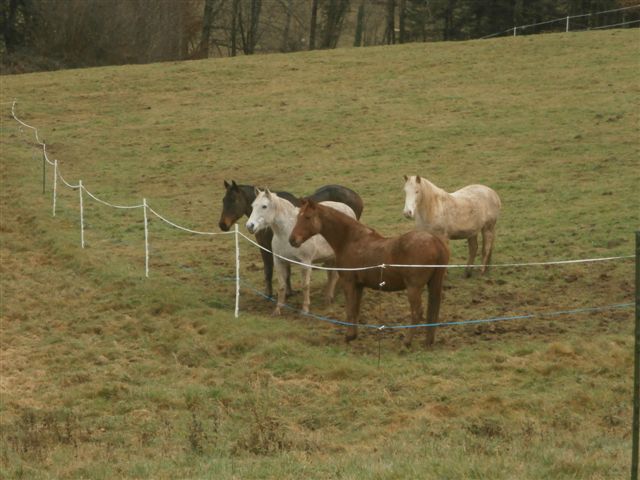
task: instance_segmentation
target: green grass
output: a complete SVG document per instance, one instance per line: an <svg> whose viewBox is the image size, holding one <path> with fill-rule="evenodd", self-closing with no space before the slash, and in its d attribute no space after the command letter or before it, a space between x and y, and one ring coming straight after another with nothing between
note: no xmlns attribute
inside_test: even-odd
<svg viewBox="0 0 640 480"><path fill-rule="evenodd" d="M247 289L242 291L240 319L233 318L234 284L219 278L234 274L233 236L190 236L153 219L150 224L150 279L144 279L143 212L111 210L85 197L86 249L79 249L78 193L60 187L57 217L51 218L51 169L47 175L47 194L42 195L41 164L31 131L17 128L6 103L17 97L17 115L40 131L65 178L116 204L136 204L146 197L152 207L181 226L216 231L225 179L306 194L323 184L340 183L356 189L366 202L362 221L389 235L412 228L402 216L402 174L421 174L449 191L471 183L486 183L498 191L504 203L493 262L535 261L633 254L633 232L640 224L638 204L638 30L620 30L450 43L426 44L81 70L1 77L2 273L0 380L1 469L3 478L394 478L591 479L624 478L629 473L632 372L632 311L628 310L439 329L434 349L401 349L401 332L367 332L345 347L342 329L290 314L273 319L270 305ZM447 321L633 302L633 260L609 263L521 269L494 269L490 277L465 280L459 270L450 270L440 319ZM366 292L362 321L391 325L408 322L409 310L404 295ZM244 241L241 245L242 278L261 289L260 254ZM322 303L323 274L315 273L311 311L344 320L342 295L332 307ZM452 263L464 263L466 244L453 242Z"/></svg>

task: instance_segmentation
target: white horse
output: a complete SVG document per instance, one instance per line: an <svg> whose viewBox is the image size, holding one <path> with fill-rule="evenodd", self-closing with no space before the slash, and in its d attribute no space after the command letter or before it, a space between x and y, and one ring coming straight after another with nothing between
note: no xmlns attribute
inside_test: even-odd
<svg viewBox="0 0 640 480"><path fill-rule="evenodd" d="M492 189L486 186L476 184L467 186L450 194L418 175L409 177L405 176L405 198L404 215L408 218L415 218L416 228L426 230L434 234L442 235L450 239L467 239L469 252L466 273L467 277L471 276L472 268L478 248L478 232L482 233L483 242L482 255L482 273L486 272L490 263L495 237L495 230L502 203L497 193Z"/></svg>
<svg viewBox="0 0 640 480"><path fill-rule="evenodd" d="M256 189L256 198L252 205L252 213L245 226L251 234L268 227L273 231L272 249L274 254L274 266L279 285L278 290L278 299L274 314L279 315L284 304L287 272L287 261L279 257L280 256L306 264L319 263L331 263L335 257L334 251L321 235L315 235L302 244L299 248L292 247L289 243L289 237L295 224L299 209L290 202L273 194L267 189L263 191ZM308 313L310 304L310 289L311 267L302 267L304 296L302 311ZM325 293L328 303L333 300L335 288L338 278L337 271L328 271L328 280ZM356 215L352 209L344 203L326 201L321 203L348 215L355 219Z"/></svg>

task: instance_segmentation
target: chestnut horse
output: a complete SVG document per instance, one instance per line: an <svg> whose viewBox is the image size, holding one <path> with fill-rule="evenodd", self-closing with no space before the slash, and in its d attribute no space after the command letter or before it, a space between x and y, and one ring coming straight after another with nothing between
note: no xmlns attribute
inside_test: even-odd
<svg viewBox="0 0 640 480"><path fill-rule="evenodd" d="M482 248L482 273L487 272L490 263L495 237L496 224L501 208L501 202L497 193L492 189L484 185L475 184L464 187L450 194L419 175L408 177L404 175L405 200L404 215L408 218L415 218L415 224L417 229L428 231L435 234L443 235L452 240L461 239L467 239L469 254L465 276L470 277L478 248L478 233L482 234L483 243Z"/></svg>
<svg viewBox="0 0 640 480"><path fill-rule="evenodd" d="M225 193L223 200L223 206L219 222L219 228L223 231L227 231L244 215L250 217L252 210L251 206L256 197L254 185L240 185L232 180L230 184L224 180ZM347 204L355 213L357 218L360 218L363 208L363 201L357 193L346 187L338 185L326 185L318 189L309 197L316 201L333 201ZM269 298L273 296L272 282L274 261L271 253L273 234L272 230L268 228L255 233L257 244L268 250L260 250L264 267L265 293ZM290 193L282 191L272 192L296 206L300 206L298 198ZM290 296L292 292L290 281L290 273L287 273L286 288L286 295ZM287 263L287 268L291 267Z"/></svg>
<svg viewBox="0 0 640 480"><path fill-rule="evenodd" d="M380 265L447 265L449 260L449 250L445 240L428 232L415 230L396 237L386 238L379 233L342 213L308 199L302 199L296 223L289 238L290 245L296 247L315 234L321 234L335 251L337 268L359 268ZM339 274L345 291L347 321L352 324L347 329L346 342L356 339L359 310L364 287L386 291L407 290L413 325L420 323L423 312L421 295L426 284L428 291L427 323L437 323L446 267L408 267L386 266L382 268L358 270L340 270ZM427 327L426 346L432 345L435 338L435 327ZM411 344L414 328L409 328L404 340L407 347Z"/></svg>

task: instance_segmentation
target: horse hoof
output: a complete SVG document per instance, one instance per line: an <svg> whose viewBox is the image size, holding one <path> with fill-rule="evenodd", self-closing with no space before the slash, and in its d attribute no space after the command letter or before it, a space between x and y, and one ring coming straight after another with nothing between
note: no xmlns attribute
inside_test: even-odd
<svg viewBox="0 0 640 480"><path fill-rule="evenodd" d="M357 338L357 334L355 333L349 333L345 335L345 339L346 343L349 343Z"/></svg>
<svg viewBox="0 0 640 480"><path fill-rule="evenodd" d="M280 308L276 308L272 313L273 316L280 316L281 314L281 310Z"/></svg>
<svg viewBox="0 0 640 480"><path fill-rule="evenodd" d="M471 270L467 270L466 272L465 270L465 278L470 278L472 276L472 272Z"/></svg>

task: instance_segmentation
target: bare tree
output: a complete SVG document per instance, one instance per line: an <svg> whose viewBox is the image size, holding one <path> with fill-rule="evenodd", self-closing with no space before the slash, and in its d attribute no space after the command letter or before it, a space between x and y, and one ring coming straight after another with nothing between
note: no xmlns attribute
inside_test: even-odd
<svg viewBox="0 0 640 480"><path fill-rule="evenodd" d="M323 33L322 37L321 48L335 48L337 44L341 31L344 18L349 6L350 0L328 0L325 4L323 10Z"/></svg>
<svg viewBox="0 0 640 480"><path fill-rule="evenodd" d="M361 2L358 8L356 23L355 31L354 46L358 47L362 46L363 34L365 14L365 0L361 0Z"/></svg>
<svg viewBox="0 0 640 480"><path fill-rule="evenodd" d="M314 50L315 48L316 37L317 21L318 4L318 0L312 0L311 15L310 25L309 44L309 50Z"/></svg>
<svg viewBox="0 0 640 480"><path fill-rule="evenodd" d="M406 3L406 0L399 0L399 40L398 38L400 44L405 43L406 39L405 30Z"/></svg>
<svg viewBox="0 0 640 480"><path fill-rule="evenodd" d="M387 7L386 18L386 24L385 39L387 44L395 44L395 0L387 0L386 7Z"/></svg>

